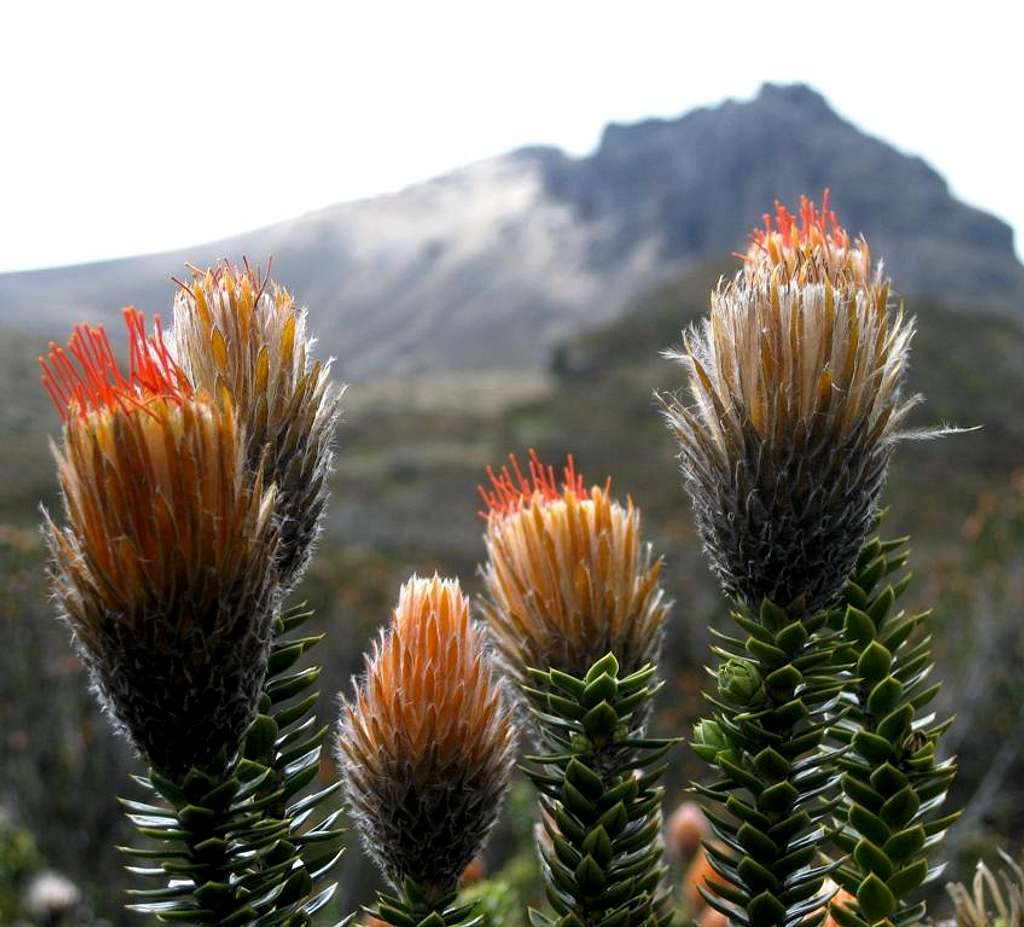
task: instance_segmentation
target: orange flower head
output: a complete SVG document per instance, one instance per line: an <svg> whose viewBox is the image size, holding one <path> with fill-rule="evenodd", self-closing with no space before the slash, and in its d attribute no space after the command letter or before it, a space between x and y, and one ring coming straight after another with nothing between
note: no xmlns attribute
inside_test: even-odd
<svg viewBox="0 0 1024 927"><path fill-rule="evenodd" d="M246 432L246 462L252 473L262 464L267 481L278 485L277 513L282 523L279 553L282 586L289 589L299 580L310 558L325 512L333 455L332 442L343 390L332 384L329 365L313 358L314 339L307 333L307 315L285 288L246 264L242 269L225 262L206 271L193 268L190 282L180 284L174 302L174 340L177 358L190 381L222 402L231 401Z"/></svg>
<svg viewBox="0 0 1024 927"><path fill-rule="evenodd" d="M630 500L625 507L611 497L610 482L587 490L570 456L560 484L532 450L527 476L523 475L514 456L499 475L488 469L492 487L479 490L487 505L485 541L489 558L483 572L487 593L481 605L502 658L515 678L526 683L529 669L556 669L582 677L596 660L611 651L626 675L656 659L669 606L659 584L661 561L654 558L650 545L641 541L640 514Z"/></svg>
<svg viewBox="0 0 1024 927"><path fill-rule="evenodd" d="M744 259L746 273L752 277L765 273L803 284L827 280L836 288L873 285L888 290L888 281L882 278L880 270L872 267L870 250L863 234L854 240L840 223L830 205L830 191L825 189L820 207L806 196L801 196L799 209L795 214L779 201L775 202L775 214L765 213L763 217L764 227L753 231Z"/></svg>
<svg viewBox="0 0 1024 927"><path fill-rule="evenodd" d="M242 443L233 410L193 394L157 338L146 341L141 314L126 313L133 344L130 374L121 374L102 330L79 327L67 349L52 348L46 368L50 392L65 418L62 446L54 448L66 522L59 528L47 514L45 528L53 558L51 572L54 590L105 703L140 751L164 774L179 775L192 766L209 767L234 748L254 712L266 667L276 582L274 490L264 492L261 477L250 479L243 466Z"/></svg>
<svg viewBox="0 0 1024 927"><path fill-rule="evenodd" d="M515 732L485 648L485 634L470 618L469 605L456 580L412 578L402 586L391 624L375 646L365 674L351 701L343 701L338 746L347 786L348 803L368 851L395 886L408 878L440 897L453 891L461 874L479 852L496 818L513 767Z"/></svg>

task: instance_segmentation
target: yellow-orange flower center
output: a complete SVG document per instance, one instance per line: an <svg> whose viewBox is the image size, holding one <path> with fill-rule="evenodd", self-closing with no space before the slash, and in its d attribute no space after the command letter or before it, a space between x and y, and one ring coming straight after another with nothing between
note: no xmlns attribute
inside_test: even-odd
<svg viewBox="0 0 1024 927"><path fill-rule="evenodd" d="M629 499L624 507L611 497L609 484L587 488L569 456L561 484L555 479L554 468L544 466L531 450L529 478L522 474L513 456L499 476L490 472L493 490L480 490L487 504L485 540L489 559L484 572L487 594L482 606L497 647L510 671L521 677L529 667L558 669L575 674L585 674L591 664L611 650L627 674L640 668L656 656L660 633L668 608L659 586L660 564L640 536L640 514Z"/></svg>

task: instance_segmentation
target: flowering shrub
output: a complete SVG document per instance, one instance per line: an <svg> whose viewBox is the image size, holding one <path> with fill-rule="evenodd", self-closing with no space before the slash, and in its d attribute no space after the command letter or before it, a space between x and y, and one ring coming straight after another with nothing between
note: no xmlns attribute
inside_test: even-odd
<svg viewBox="0 0 1024 927"><path fill-rule="evenodd" d="M460 878L479 856L510 785L519 730L531 747L521 766L537 793L536 843L549 911L530 911L533 927L666 927L675 912L664 855L662 777L680 740L650 733L664 631L672 606L661 587L662 560L644 539L639 508L612 495L611 481L588 486L570 457L559 475L532 451L524 473L514 455L483 489L484 557L478 622L457 580L410 578L335 727L314 724L319 667L300 663L321 638L302 630L313 614L286 601L310 562L326 509L342 390L316 355L305 312L269 275L225 263L179 282L169 331L126 309L130 357L125 373L102 330L81 326L43 361L43 381L64 423L55 452L64 517L45 516L54 594L103 706L148 767L145 800L123 801L133 824L157 845L127 850L147 887L133 890L131 907L166 921L262 927L308 925L332 897L342 838L331 804L340 789L362 841L388 884L370 914L391 927L470 927L504 909L482 888L459 900ZM684 368L687 392L660 397L709 563L731 605L732 629L714 628L707 715L695 726L690 747L714 772L692 787L704 810L690 804L668 827L671 845L696 856L687 883L691 904L707 902L700 921L754 927L911 925L924 916L919 889L942 871L932 858L954 816L940 813L956 765L939 750L946 724L925 711L935 694L924 614L907 614L897 604L907 585L905 540L878 537L887 468L917 398L903 394L914 322L903 314L863 238L850 238L825 198L820 208L804 199L796 216L780 205L755 234L736 274L712 290L709 315L672 355ZM341 778L310 794L327 738L336 745Z"/></svg>

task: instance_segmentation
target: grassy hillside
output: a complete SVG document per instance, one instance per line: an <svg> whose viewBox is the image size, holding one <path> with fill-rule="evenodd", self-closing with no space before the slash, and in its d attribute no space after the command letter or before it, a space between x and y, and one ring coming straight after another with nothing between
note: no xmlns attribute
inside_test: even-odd
<svg viewBox="0 0 1024 927"><path fill-rule="evenodd" d="M4 435L0 448L0 520L21 522L34 517L37 501L52 491L54 481L47 444L47 433L56 433L58 419L45 392L40 385L37 357L46 350L46 339L0 328L0 434Z"/></svg>

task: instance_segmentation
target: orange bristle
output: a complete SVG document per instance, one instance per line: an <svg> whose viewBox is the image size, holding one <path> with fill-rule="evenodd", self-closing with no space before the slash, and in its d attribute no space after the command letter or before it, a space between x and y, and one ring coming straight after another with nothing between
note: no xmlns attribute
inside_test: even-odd
<svg viewBox="0 0 1024 927"><path fill-rule="evenodd" d="M535 450L531 449L529 453L528 476L524 475L515 454L509 454L511 472L507 464L497 475L490 466L485 470L491 482L491 490L480 484L478 491L487 508L479 513L485 519L494 514L501 516L512 514L539 497L540 502L551 502L570 492L582 499L587 493L582 475L576 473L573 455L568 455L560 487L553 466L543 464Z"/></svg>
<svg viewBox="0 0 1024 927"><path fill-rule="evenodd" d="M125 307L123 313L129 340L129 372L127 378L121 371L104 327L79 324L75 327L65 349L52 342L46 358L38 358L42 371L41 381L62 419L67 422L73 409L81 416L106 409L142 407L153 398L168 399L179 404L193 394L191 386L163 342L159 317L154 315L154 336L146 337L144 313L132 307Z"/></svg>
<svg viewBox="0 0 1024 927"><path fill-rule="evenodd" d="M805 194L800 197L799 218L788 210L781 201L775 201L774 229L772 214L764 213L764 229L754 229L751 235L751 251L759 250L770 254L772 243L772 236L779 235L782 246L794 249L814 244L843 249L850 246L850 236L829 206L830 190L825 188L820 209ZM748 259L754 259L755 254L747 254Z"/></svg>

